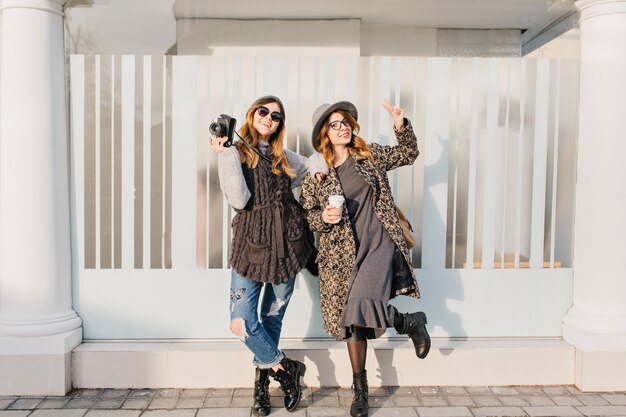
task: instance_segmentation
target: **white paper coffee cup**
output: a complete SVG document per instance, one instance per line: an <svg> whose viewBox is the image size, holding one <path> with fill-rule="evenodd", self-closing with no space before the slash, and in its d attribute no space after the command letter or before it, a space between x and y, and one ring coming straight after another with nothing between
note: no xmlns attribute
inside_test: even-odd
<svg viewBox="0 0 626 417"><path fill-rule="evenodd" d="M329 198L329 205L333 206L341 211L343 205L345 200L343 195L330 195Z"/></svg>

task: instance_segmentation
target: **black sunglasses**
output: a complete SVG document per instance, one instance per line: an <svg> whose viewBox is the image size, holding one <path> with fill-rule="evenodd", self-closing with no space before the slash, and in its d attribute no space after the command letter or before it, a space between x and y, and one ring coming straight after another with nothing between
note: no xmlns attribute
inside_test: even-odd
<svg viewBox="0 0 626 417"><path fill-rule="evenodd" d="M266 117L270 112L270 111L267 107L263 106L259 106L257 109L258 114L262 117ZM271 119L276 122L280 122L282 120L283 116L280 112L274 111L275 112L271 112Z"/></svg>

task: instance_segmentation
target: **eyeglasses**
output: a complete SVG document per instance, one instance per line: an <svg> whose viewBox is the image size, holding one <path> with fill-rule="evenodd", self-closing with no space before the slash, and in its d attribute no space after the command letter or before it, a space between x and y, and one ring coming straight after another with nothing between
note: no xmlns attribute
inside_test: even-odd
<svg viewBox="0 0 626 417"><path fill-rule="evenodd" d="M258 114L262 117L266 117L269 113L272 121L279 122L282 120L283 116L280 112L275 111L270 113L270 111L267 107L263 106L259 106L257 109Z"/></svg>
<svg viewBox="0 0 626 417"><path fill-rule="evenodd" d="M340 120L342 121L336 120L334 121L329 124L329 127L334 130L340 130L342 125L346 127L350 128L350 126L347 120L347 119Z"/></svg>

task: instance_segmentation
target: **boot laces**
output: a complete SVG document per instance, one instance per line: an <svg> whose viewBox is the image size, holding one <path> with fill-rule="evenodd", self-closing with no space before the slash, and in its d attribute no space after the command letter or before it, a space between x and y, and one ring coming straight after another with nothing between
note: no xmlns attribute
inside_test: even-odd
<svg viewBox="0 0 626 417"><path fill-rule="evenodd" d="M280 385L285 394L291 394L294 390L295 392L295 379L290 377L286 372L283 374L277 372L277 373L274 374L274 379L279 382Z"/></svg>
<svg viewBox="0 0 626 417"><path fill-rule="evenodd" d="M354 394L354 398L352 399L355 401L362 399L366 400L368 399L368 395L366 392L366 390L360 389L356 389L355 385L353 383L352 385L352 390Z"/></svg>

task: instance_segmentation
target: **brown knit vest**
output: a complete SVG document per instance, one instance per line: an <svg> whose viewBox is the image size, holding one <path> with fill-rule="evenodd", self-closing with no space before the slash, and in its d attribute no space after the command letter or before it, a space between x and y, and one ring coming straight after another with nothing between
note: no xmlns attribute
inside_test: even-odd
<svg viewBox="0 0 626 417"><path fill-rule="evenodd" d="M284 173L277 175L272 172L271 162L260 158L256 168L251 170L245 163L242 167L246 183L251 193L251 197L244 209L238 210L232 222L233 236L229 262L232 268L241 275L259 282L281 283L296 275L304 266L314 250L313 238L305 219L303 210L291 191L291 179Z"/></svg>

